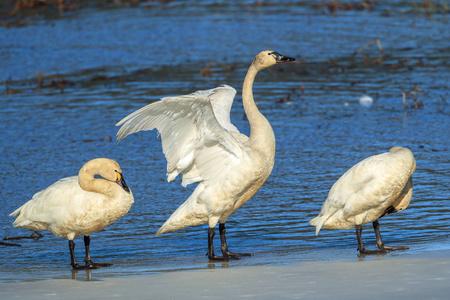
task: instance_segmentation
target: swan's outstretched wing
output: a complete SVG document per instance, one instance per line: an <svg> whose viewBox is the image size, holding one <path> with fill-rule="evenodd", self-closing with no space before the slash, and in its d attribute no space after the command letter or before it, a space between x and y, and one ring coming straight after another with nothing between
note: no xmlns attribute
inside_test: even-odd
<svg viewBox="0 0 450 300"><path fill-rule="evenodd" d="M223 86L210 90L200 91L187 95L172 97L167 97L157 102L148 105L127 116L115 125L121 126L117 134L117 139L120 140L133 133L155 129L161 134L163 150L168 163L167 167L168 181L172 181L179 173L183 174L183 185L205 180L216 178L232 165L238 163L243 154L243 144L233 136L233 132L239 132L230 121L229 115L234 96L236 92L231 86Z"/></svg>
<svg viewBox="0 0 450 300"><path fill-rule="evenodd" d="M236 95L236 90L230 86L226 85L210 90L204 91L200 91L205 93L211 103L214 114L217 120L222 127L230 131L239 133L239 130L231 123L230 116L231 109L235 95Z"/></svg>

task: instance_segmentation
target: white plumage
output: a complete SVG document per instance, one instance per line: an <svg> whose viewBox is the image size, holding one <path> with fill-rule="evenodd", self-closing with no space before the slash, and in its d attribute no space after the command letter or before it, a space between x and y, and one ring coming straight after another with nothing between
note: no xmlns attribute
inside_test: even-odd
<svg viewBox="0 0 450 300"><path fill-rule="evenodd" d="M116 124L123 125L116 136L120 140L133 133L157 128L162 138L162 147L167 160L167 177L169 182L175 179L179 173L183 174L183 187L194 182L214 179L216 174L231 164L237 162L242 153L241 145L236 139L240 135L237 129L230 122L229 114L236 90L229 86L224 86L204 91L198 91L189 95L164 98L160 101L148 105L129 115ZM205 158L201 161L194 158Z"/></svg>
<svg viewBox="0 0 450 300"><path fill-rule="evenodd" d="M369 157L360 162L344 173L332 187L319 215L310 221L310 224L316 227L316 235L322 228L329 229L348 229L371 222L375 222L381 217L386 214L407 208L412 198L412 175L415 170L416 164L413 154L408 148L394 147L388 152Z"/></svg>
<svg viewBox="0 0 450 300"><path fill-rule="evenodd" d="M247 143L248 137L240 133L230 121L229 113L236 92L234 88L225 85L214 89L201 91L187 95L175 97L168 97L144 107L121 120L117 125L122 125L117 135L119 140L134 132L157 128L161 136L163 151L167 160L167 178L170 183L181 173L183 186L196 182L200 182L194 192L183 205L178 208L159 230L158 234L175 230L188 226L192 226L209 223L211 227L215 226L221 216L227 215L235 210L235 204L246 187L255 181L255 175L252 169L256 166L261 170L263 163L249 157L253 149ZM267 172L262 176L268 176ZM242 186L243 181L247 183Z"/></svg>
<svg viewBox="0 0 450 300"><path fill-rule="evenodd" d="M272 51L262 51L256 58L249 68L243 87L243 103L251 128L250 138L240 133L230 121L230 112L236 90L226 85L210 90L198 91L188 95L164 98L160 101L148 105L127 116L115 125L121 126L116 138L120 140L135 132L157 129L161 136L163 151L167 160L167 178L169 182L173 180L180 174L182 175L182 184L199 183L192 195L182 204L158 230L157 234L173 231L186 227L208 223L211 229L219 222L223 225L229 216L255 194L271 173L274 161L275 147L274 134L269 122L259 111L253 100L252 87L254 79L258 71L288 59Z"/></svg>
<svg viewBox="0 0 450 300"><path fill-rule="evenodd" d="M54 234L72 241L75 237L81 235L88 236L94 232L100 231L126 214L133 203L133 197L122 176L120 167L118 163L109 159L99 158L88 162L80 169L79 176L68 177L60 180L34 195L30 200L9 215L15 217L14 226L33 230L49 230ZM103 178L94 178L98 174Z"/></svg>

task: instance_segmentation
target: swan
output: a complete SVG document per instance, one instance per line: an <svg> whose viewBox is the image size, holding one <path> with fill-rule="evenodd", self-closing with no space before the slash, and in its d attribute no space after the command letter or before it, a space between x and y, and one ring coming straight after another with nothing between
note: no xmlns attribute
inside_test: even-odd
<svg viewBox="0 0 450 300"><path fill-rule="evenodd" d="M413 187L412 178L416 165L414 155L408 148L398 147L392 147L388 152L368 157L355 165L343 174L332 187L319 215L311 220L310 224L316 227L316 236L322 228L329 229L349 229L355 227L359 254L369 254L385 253L388 251L409 249L405 246L391 247L384 245L381 237L379 219L385 215L406 209L409 205L412 198ZM366 250L362 240L362 224L372 222L376 237L377 250Z"/></svg>
<svg viewBox="0 0 450 300"><path fill-rule="evenodd" d="M146 106L130 114L117 123L116 126L121 126L116 136L119 141L136 132L157 129L161 136L163 151L167 160L167 181L171 182L182 173L182 186L197 182L197 186L190 196L169 218L158 230L157 235L178 230L190 226L208 224L208 256L210 260L229 260L251 255L247 253L234 253L228 250L225 224L229 216L245 203L259 190L271 173L274 164L275 148L275 138L271 125L259 110L254 101L252 89L255 77L259 71L279 63L289 62L296 60L270 50L266 50L257 54L250 66L244 80L242 95L243 106L250 125L250 137L243 134L230 122L230 112L236 90L227 85L208 90L197 91L191 94L166 98ZM213 242L217 223L219 223L222 256L215 256Z"/></svg>
<svg viewBox="0 0 450 300"><path fill-rule="evenodd" d="M47 230L59 237L68 239L71 263L72 269L91 269L104 266L109 266L110 264L94 263L90 256L90 233L100 231L117 220L128 212L134 201L132 193L128 187L122 174L122 170L117 162L106 158L96 158L85 163L79 171L79 175L60 179L45 189L33 195L31 199L9 215L16 218L13 224L16 227L34 230ZM74 253L75 246L74 239L80 235L84 235L85 253L85 266L77 264Z"/></svg>

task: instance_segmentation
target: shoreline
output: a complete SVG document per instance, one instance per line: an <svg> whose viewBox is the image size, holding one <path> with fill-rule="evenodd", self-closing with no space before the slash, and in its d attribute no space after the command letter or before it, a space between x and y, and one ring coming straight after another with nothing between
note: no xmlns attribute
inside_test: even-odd
<svg viewBox="0 0 450 300"><path fill-rule="evenodd" d="M296 261L291 264L273 265L220 267L216 268L155 273L117 277L110 277L85 281L66 279L55 279L26 282L12 282L0 283L0 298L5 299L19 298L34 299L47 299L52 296L58 299L71 299L88 298L103 299L131 297L133 299L147 298L158 299L198 299L202 298L213 299L255 298L260 299L342 299L370 299L381 297L400 299L447 299L450 291L450 249L442 249L423 252L417 254L393 255L366 257L354 260L316 261ZM86 275L79 271L78 277Z"/></svg>

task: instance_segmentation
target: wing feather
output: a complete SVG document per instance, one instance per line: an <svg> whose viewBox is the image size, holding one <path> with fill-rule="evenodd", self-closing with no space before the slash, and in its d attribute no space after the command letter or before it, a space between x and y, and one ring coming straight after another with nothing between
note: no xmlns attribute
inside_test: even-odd
<svg viewBox="0 0 450 300"><path fill-rule="evenodd" d="M161 136L163 151L167 160L167 169L168 181L172 181L181 173L183 177L182 185L186 185L191 183L215 178L223 173L223 169L238 162L243 153L244 147L242 141L235 138L233 133L240 133L230 121L230 111L236 91L232 87L222 86L211 90L200 91L187 95L164 98L158 102L152 103L136 111L119 121L115 126L121 126L117 134L117 139L121 140L133 133L157 129Z"/></svg>
<svg viewBox="0 0 450 300"><path fill-rule="evenodd" d="M332 187L326 201L327 205L327 210L332 211L342 208L344 217L353 216L363 213L373 208L384 206L390 206L394 200L393 196L403 189L411 174L410 167L397 157L391 153L387 152L369 157L355 165L344 174Z"/></svg>

